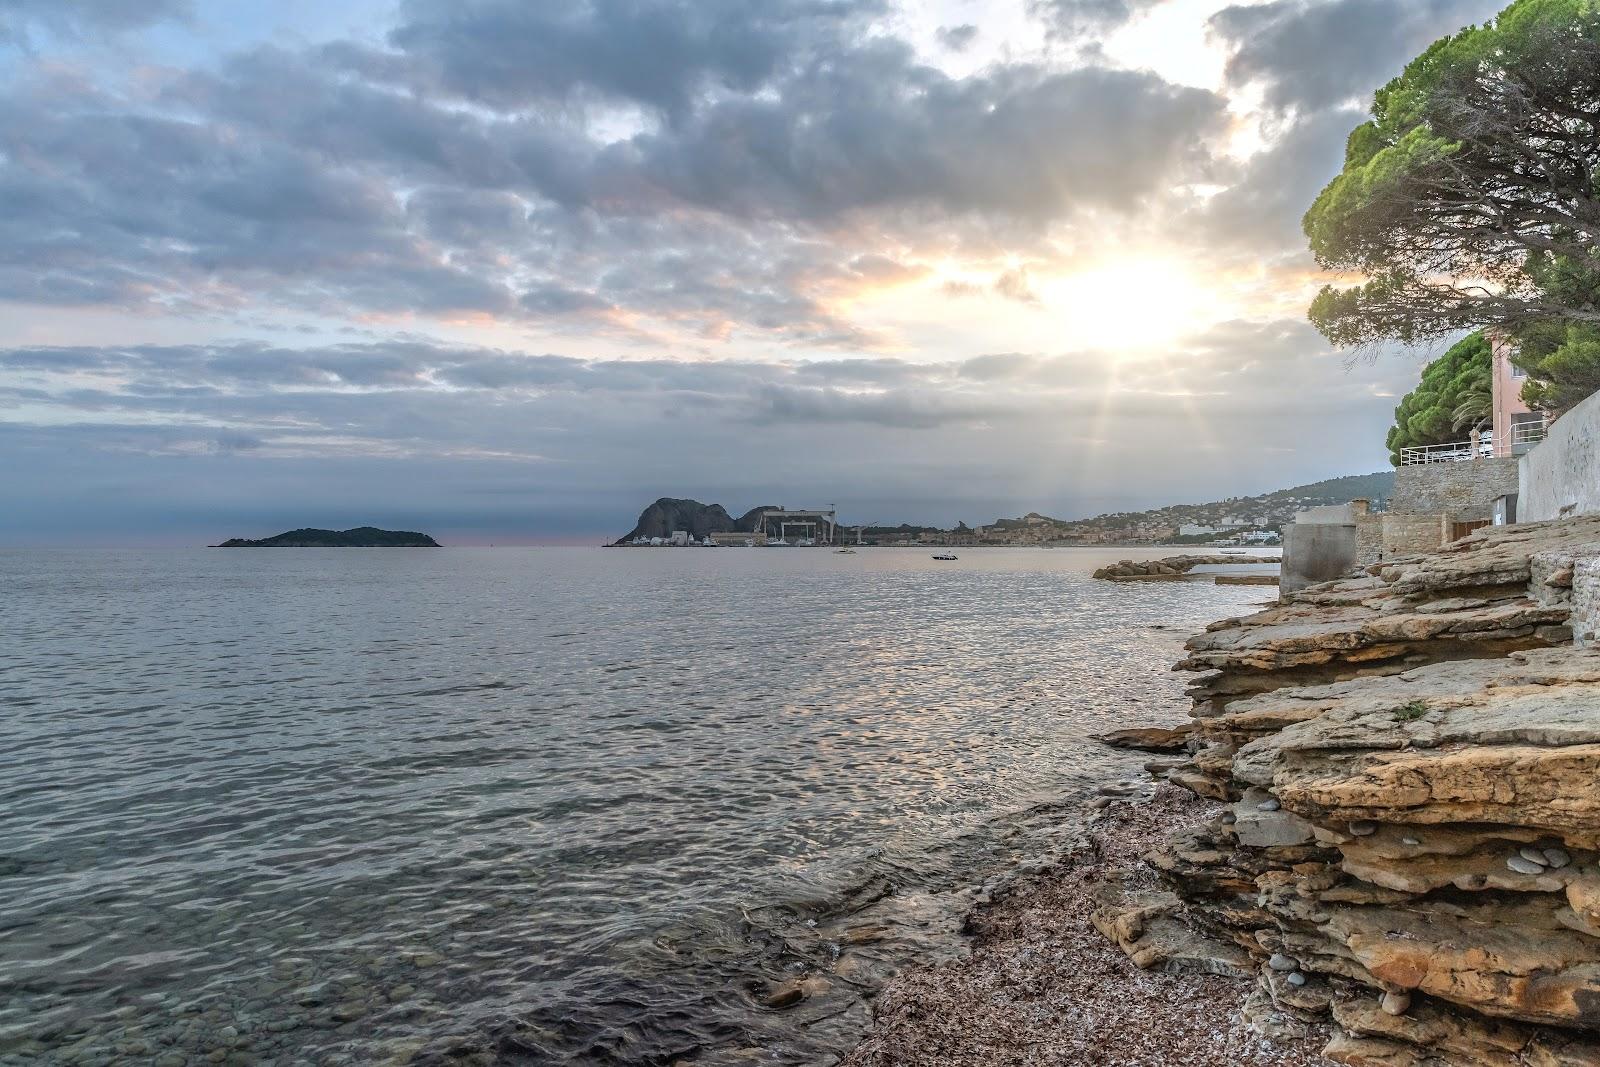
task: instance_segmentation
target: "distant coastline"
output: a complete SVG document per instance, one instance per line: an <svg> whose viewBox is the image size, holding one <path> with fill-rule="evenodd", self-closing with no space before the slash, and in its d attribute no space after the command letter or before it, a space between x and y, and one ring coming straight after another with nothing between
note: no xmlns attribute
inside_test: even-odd
<svg viewBox="0 0 1600 1067"><path fill-rule="evenodd" d="M310 528L300 528L262 539L232 538L211 547L226 548L363 548L367 547L434 548L441 547L435 539L423 533L408 531L390 531L368 526L339 531Z"/></svg>
<svg viewBox="0 0 1600 1067"><path fill-rule="evenodd" d="M1381 510L1394 489L1394 471L1329 479L1249 497L1233 497L1204 504L1178 504L1140 512L1105 514L1085 519L1060 519L1036 512L975 527L959 522L951 528L904 523L897 525L841 523L832 505L820 510L787 511L775 504L753 508L736 518L723 505L663 496L644 509L631 531L608 543L610 547L878 546L1001 547L1143 547L1156 545L1270 547L1281 543L1282 528L1301 510L1359 499L1369 499L1374 510Z"/></svg>

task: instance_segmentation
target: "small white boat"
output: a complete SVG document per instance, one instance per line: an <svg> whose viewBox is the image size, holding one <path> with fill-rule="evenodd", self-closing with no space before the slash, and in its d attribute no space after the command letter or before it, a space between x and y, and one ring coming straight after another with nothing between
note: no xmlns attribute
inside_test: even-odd
<svg viewBox="0 0 1600 1067"><path fill-rule="evenodd" d="M939 561L954 561L959 558L953 553L942 553L933 555L932 558Z"/></svg>
<svg viewBox="0 0 1600 1067"><path fill-rule="evenodd" d="M769 541L767 544L768 547L789 547L789 542L783 539L779 539L774 541Z"/></svg>

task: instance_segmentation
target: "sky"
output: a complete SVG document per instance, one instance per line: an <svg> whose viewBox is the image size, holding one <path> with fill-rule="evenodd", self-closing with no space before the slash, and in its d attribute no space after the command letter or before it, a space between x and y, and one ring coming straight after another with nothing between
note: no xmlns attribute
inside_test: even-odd
<svg viewBox="0 0 1600 1067"><path fill-rule="evenodd" d="M1035 511L1068 518L1254 493L1385 466L1384 429L1432 348L1351 361L1306 323L1305 306L1326 279L1306 251L1299 218L1331 176L1373 93L1434 39L1497 13L1497 0L430 0L0 0L0 544L194 544L303 526L419 528L455 544L584 542L619 536L658 495L722 503L735 515L755 505L838 506L843 522L973 523Z"/></svg>

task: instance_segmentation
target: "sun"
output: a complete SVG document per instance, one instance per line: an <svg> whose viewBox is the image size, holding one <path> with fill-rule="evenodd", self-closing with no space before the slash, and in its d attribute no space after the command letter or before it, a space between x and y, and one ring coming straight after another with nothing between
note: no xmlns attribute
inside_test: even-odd
<svg viewBox="0 0 1600 1067"><path fill-rule="evenodd" d="M1040 283L1039 299L1058 324L1062 341L1067 347L1102 349L1133 355L1169 344L1219 318L1221 300L1183 264L1174 260L1157 258L1129 258L1102 263L1087 270Z"/></svg>

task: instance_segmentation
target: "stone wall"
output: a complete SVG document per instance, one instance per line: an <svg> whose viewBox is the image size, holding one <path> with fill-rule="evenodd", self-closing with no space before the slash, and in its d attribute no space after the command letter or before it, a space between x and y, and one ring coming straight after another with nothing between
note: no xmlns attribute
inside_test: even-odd
<svg viewBox="0 0 1600 1067"><path fill-rule="evenodd" d="M1600 514L1600 393L1587 399L1551 425L1547 439L1521 458L1521 488L1518 504L1518 520L1524 522L1549 520L1567 515Z"/></svg>
<svg viewBox="0 0 1600 1067"><path fill-rule="evenodd" d="M1384 514L1380 513L1375 514L1369 513L1359 517L1356 522L1356 561L1359 566L1367 566L1377 562L1383 558Z"/></svg>
<svg viewBox="0 0 1600 1067"><path fill-rule="evenodd" d="M1397 469L1395 489L1388 506L1391 513L1449 514L1458 520L1491 518L1495 499L1518 492L1519 478L1518 459L1514 457L1487 457L1465 462L1404 466Z"/></svg>
<svg viewBox="0 0 1600 1067"><path fill-rule="evenodd" d="M1390 512L1383 515L1382 538L1382 559L1391 559L1402 556L1435 551L1444 543L1444 518L1442 513L1427 514Z"/></svg>
<svg viewBox="0 0 1600 1067"><path fill-rule="evenodd" d="M1342 577L1357 564L1357 526L1353 523L1296 523L1286 526L1283 531L1284 542L1280 584L1283 592L1293 592L1314 584Z"/></svg>

